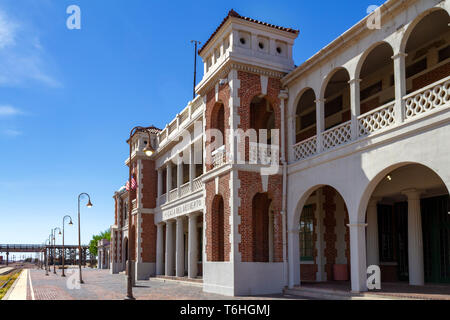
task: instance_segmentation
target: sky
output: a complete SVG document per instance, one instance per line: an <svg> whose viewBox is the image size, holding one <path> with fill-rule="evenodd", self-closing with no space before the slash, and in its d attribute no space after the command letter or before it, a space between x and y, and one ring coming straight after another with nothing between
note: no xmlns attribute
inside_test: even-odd
<svg viewBox="0 0 450 320"><path fill-rule="evenodd" d="M109 228L114 222L114 202L112 196L126 181L128 172L124 163L128 153L126 141L130 129L136 125L165 127L192 97L192 84L194 51L190 40L206 41L231 9L242 15L274 24L299 29L300 33L295 43L293 56L295 64L299 65L367 15L369 5L381 5L384 1L376 0L268 1L264 0L246 1L162 1L140 0L0 0L0 244L13 243L43 243L53 227L62 227L62 217L68 213L74 220L74 227L66 226L66 243L77 244L77 197L80 192L90 193L94 208L81 208L81 239L86 244L93 235ZM65 24L69 16L65 11L72 4L81 8L81 30L69 30ZM203 65L200 59L197 69L198 82L203 75Z"/></svg>

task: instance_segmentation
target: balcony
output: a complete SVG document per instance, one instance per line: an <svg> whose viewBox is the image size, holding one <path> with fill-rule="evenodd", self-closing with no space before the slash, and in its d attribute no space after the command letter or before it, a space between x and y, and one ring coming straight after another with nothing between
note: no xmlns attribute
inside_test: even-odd
<svg viewBox="0 0 450 320"><path fill-rule="evenodd" d="M219 167L226 163L227 163L225 145L224 145L212 152L211 157L212 157L211 162L212 160L212 169Z"/></svg>
<svg viewBox="0 0 450 320"><path fill-rule="evenodd" d="M318 140L316 135L292 146L295 161L300 161L319 154L333 149L344 144L370 136L376 133L393 127L397 125L396 119L400 119L400 115L396 115L395 101L392 101L371 111L357 117L356 130L356 134L352 134L352 121L348 121L321 133ZM449 76L403 97L402 102L402 114L404 114L404 121L410 121L415 120L418 116L430 113L436 109L449 106L450 98L450 76Z"/></svg>
<svg viewBox="0 0 450 320"><path fill-rule="evenodd" d="M168 199L166 194L161 195L158 199L158 206L168 203L189 195L195 192L202 190L203 185L202 180L202 176L199 176L193 180L181 185L178 193L178 188L176 188L172 190L168 193Z"/></svg>
<svg viewBox="0 0 450 320"><path fill-rule="evenodd" d="M249 162L252 164L257 164L266 165L277 164L278 162L279 151L279 147L274 145L270 145L252 142L251 142L249 146L250 147L249 152Z"/></svg>

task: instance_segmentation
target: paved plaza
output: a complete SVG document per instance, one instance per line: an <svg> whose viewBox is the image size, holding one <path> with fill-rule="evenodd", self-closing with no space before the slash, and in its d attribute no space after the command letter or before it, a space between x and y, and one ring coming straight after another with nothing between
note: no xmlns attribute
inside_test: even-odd
<svg viewBox="0 0 450 320"><path fill-rule="evenodd" d="M46 277L45 270L35 269L27 269L22 272L20 286L15 286L11 289L15 296L26 296L28 300L123 300L126 294L126 276L122 274L111 275L108 270L100 270L87 268L83 268L82 273L83 279L85 282L79 289L75 280L78 279L77 269L70 269L66 271L66 278L62 278L60 269L57 271L57 275L53 274L53 269ZM138 281L132 291L137 300L231 300L254 299L290 299L281 295L246 297L231 297L215 294L206 293L202 291L202 287L197 284L188 284L171 281L165 281L158 279L150 279L152 280Z"/></svg>

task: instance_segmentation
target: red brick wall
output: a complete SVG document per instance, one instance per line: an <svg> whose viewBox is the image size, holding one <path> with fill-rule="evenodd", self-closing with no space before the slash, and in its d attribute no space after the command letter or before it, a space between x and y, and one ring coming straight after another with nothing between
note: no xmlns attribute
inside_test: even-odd
<svg viewBox="0 0 450 320"><path fill-rule="evenodd" d="M154 222L154 214L141 214L142 221L141 244L142 249L141 254L142 262L156 262L156 248L157 228Z"/></svg>
<svg viewBox="0 0 450 320"><path fill-rule="evenodd" d="M142 203L144 208L156 208L157 186L157 172L155 168L155 162L152 160L142 160L143 167L142 170Z"/></svg>
<svg viewBox="0 0 450 320"><path fill-rule="evenodd" d="M238 214L241 218L241 222L238 227L238 231L241 236L241 242L239 245L239 250L243 262L254 262L254 235L253 225L254 227L252 206L254 196L258 193L263 193L261 178L260 174L256 172L239 171L238 176L240 183L240 188L237 193L241 200L241 204L238 210ZM281 209L282 190L281 186L282 182L282 175L273 175L269 176L268 187L268 195L272 202L272 208L274 212L274 262L282 262L282 222L280 213Z"/></svg>
<svg viewBox="0 0 450 320"><path fill-rule="evenodd" d="M448 77L450 74L450 63L447 63L424 74L420 76L413 80L413 89L411 90L415 91L418 90L439 80Z"/></svg>
<svg viewBox="0 0 450 320"><path fill-rule="evenodd" d="M219 257L218 254L218 250L214 250L219 247L219 243L215 243L214 230L214 226L216 226L220 223L217 220L218 216L214 214L213 201L216 195L215 192L215 181L213 180L206 183L206 253L207 261L217 261ZM229 185L230 177L228 173L219 177L219 194L223 197L224 214L223 218L224 222L224 261L230 261L229 257L231 249L230 238L231 228L229 222L229 220L231 209L229 205L230 194Z"/></svg>

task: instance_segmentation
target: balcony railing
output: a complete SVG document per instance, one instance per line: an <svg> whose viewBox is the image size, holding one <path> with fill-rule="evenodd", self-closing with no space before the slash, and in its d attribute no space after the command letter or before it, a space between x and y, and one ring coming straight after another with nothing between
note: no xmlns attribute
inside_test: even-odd
<svg viewBox="0 0 450 320"><path fill-rule="evenodd" d="M213 152L212 153L212 168L216 168L226 163L226 153L225 146L223 146Z"/></svg>
<svg viewBox="0 0 450 320"><path fill-rule="evenodd" d="M274 164L278 162L279 147L275 145L270 145L253 142L251 142L249 146L249 162L253 164L261 164L265 165Z"/></svg>
<svg viewBox="0 0 450 320"><path fill-rule="evenodd" d="M403 99L405 102L405 113L406 119L410 119L416 116L427 112L442 106L450 102L450 77L447 77L437 82L418 90L404 97Z"/></svg>
<svg viewBox="0 0 450 320"><path fill-rule="evenodd" d="M404 107L404 118L407 120L445 106L449 106L450 100L450 76L449 76L403 97ZM321 133L322 142L319 148L319 142L316 135L310 138L294 145L293 150L295 161L302 160L324 151L326 151L349 142L353 139L352 134L352 122L348 121ZM356 139L365 137L384 129L394 126L399 115L396 114L396 105L395 100L357 117L357 130Z"/></svg>
<svg viewBox="0 0 450 320"><path fill-rule="evenodd" d="M351 140L351 120L341 124L337 126L323 132L322 135L322 140L323 150L328 150L343 144Z"/></svg>
<svg viewBox="0 0 450 320"><path fill-rule="evenodd" d="M180 187L180 197L181 197L188 194L189 192L190 194L190 182L188 182L186 183L181 186Z"/></svg>
<svg viewBox="0 0 450 320"><path fill-rule="evenodd" d="M395 102L391 102L384 105L358 117L359 137L365 136L383 129L389 127L395 123L395 115L394 110Z"/></svg>
<svg viewBox="0 0 450 320"><path fill-rule="evenodd" d="M201 176L193 180L193 187L192 191L194 192L201 189L203 184L202 183L202 179L201 179L202 177Z"/></svg>
<svg viewBox="0 0 450 320"><path fill-rule="evenodd" d="M178 192L177 188L172 190L169 193L168 201L172 201L176 199L178 196Z"/></svg>
<svg viewBox="0 0 450 320"><path fill-rule="evenodd" d="M294 155L296 160L299 160L307 158L317 153L317 136L314 136L294 145Z"/></svg>

